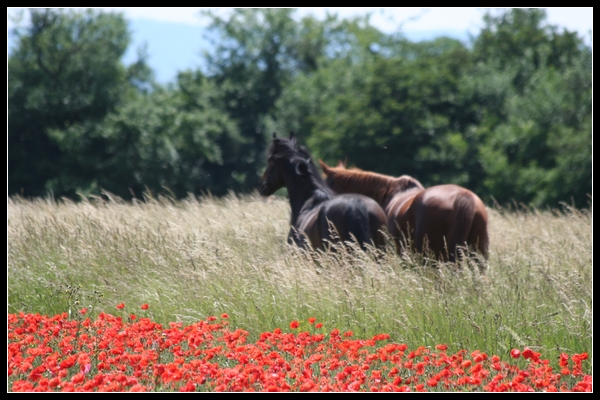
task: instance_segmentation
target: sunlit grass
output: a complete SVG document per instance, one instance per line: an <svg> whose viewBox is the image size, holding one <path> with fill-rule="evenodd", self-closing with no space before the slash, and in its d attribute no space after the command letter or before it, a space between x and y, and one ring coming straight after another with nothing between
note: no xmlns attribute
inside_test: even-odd
<svg viewBox="0 0 600 400"><path fill-rule="evenodd" d="M507 355L512 348L530 347L554 362L562 351L571 354L587 352L592 358L592 211L490 208L490 255L484 275L468 259L459 270L445 265L437 269L421 263L416 255L397 256L390 247L385 255L348 252L341 247L335 255L309 254L287 246L286 239L289 228L289 207L286 199L231 195L225 198L190 198L179 202L164 197L131 204L114 198L108 201L92 200L80 203L8 199L8 251L7 264L9 313L25 312L53 315L90 306L90 316L113 312L115 304L152 304L147 316L160 323L176 322L190 323L227 312L232 328L242 328L254 335L288 325L289 320L315 317L327 324L324 329L352 330L357 338L387 333L392 341L415 347L447 343L450 351L478 349L489 354Z"/></svg>

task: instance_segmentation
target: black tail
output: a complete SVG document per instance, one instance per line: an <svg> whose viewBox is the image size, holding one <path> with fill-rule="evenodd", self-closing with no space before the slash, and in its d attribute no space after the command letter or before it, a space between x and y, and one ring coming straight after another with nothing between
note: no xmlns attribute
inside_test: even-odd
<svg viewBox="0 0 600 400"><path fill-rule="evenodd" d="M362 250L366 250L366 244L373 245L373 238L371 236L369 226L369 216L368 212L364 206L361 203L358 207L346 210L344 217L348 233L350 237L354 237Z"/></svg>

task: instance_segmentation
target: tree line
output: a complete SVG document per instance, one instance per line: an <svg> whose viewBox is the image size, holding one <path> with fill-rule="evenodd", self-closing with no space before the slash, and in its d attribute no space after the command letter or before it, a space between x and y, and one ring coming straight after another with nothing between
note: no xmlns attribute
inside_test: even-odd
<svg viewBox="0 0 600 400"><path fill-rule="evenodd" d="M590 206L592 189L592 50L577 33L548 24L544 9L511 9L484 16L484 27L468 44L446 37L415 43L398 34L385 34L370 23L368 18L340 19L333 14L321 21L313 17L295 18L293 9L236 9L226 18L207 12L212 50L204 55L206 68L182 71L170 85L157 85L142 50L136 62L126 66L122 59L132 39L124 15L97 10L31 9L29 26L15 30L16 46L8 56L8 195L65 197L75 199L107 192L129 199L149 193L169 193L177 198L205 194L247 193L256 189L273 131L283 136L293 130L315 157L333 165L341 159L362 169L392 175L410 174L427 186L453 182L475 191L486 203L519 203L556 208L562 201L580 208Z"/></svg>

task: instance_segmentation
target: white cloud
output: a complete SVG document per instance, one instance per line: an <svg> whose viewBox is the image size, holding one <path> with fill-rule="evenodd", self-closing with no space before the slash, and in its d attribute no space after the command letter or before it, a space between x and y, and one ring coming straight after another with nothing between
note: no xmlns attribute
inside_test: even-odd
<svg viewBox="0 0 600 400"><path fill-rule="evenodd" d="M161 21L166 22L175 22L193 25L200 25L201 23L200 8L196 7L105 7L104 9L123 12L127 18L134 19L144 19Z"/></svg>
<svg viewBox="0 0 600 400"><path fill-rule="evenodd" d="M552 7L547 9L548 20L551 24L566 28L571 31L576 30L582 35L587 37L587 33L593 29L593 7L579 7L575 8L561 7Z"/></svg>
<svg viewBox="0 0 600 400"><path fill-rule="evenodd" d="M311 13L320 19L325 17L327 11L338 14L342 18L354 17L371 13L371 22L378 28L387 33L396 32L399 28L403 31L467 31L475 33L483 26L482 17L487 9L474 7L454 8L435 7L431 8L407 7L302 7L297 11L300 17ZM169 7L107 7L103 9L123 12L128 19L144 19L188 24L193 25L202 25L206 22L200 15L200 9L211 9L217 12L226 13L229 8ZM547 8L548 22L554 25L577 31L584 37L593 26L593 7L551 7ZM8 8L8 14L12 15L17 8Z"/></svg>
<svg viewBox="0 0 600 400"><path fill-rule="evenodd" d="M483 11L476 8L430 8L408 7L389 7L385 8L367 7L357 8L329 7L327 8L301 8L301 13L311 13L320 18L325 17L326 11L335 12L341 17L345 18L354 17L371 13L371 23L383 31L389 33L399 30L404 31L408 30L413 31L468 30L480 27Z"/></svg>
<svg viewBox="0 0 600 400"><path fill-rule="evenodd" d="M483 25L482 18L486 10L492 9L469 7L454 7L450 8L438 7L429 8L409 7L299 7L298 15L314 14L317 18L324 18L327 12L336 13L343 18L364 15L368 13L372 14L371 21L385 31L392 29L397 29L400 24L407 30L423 31L428 30L465 30L478 29ZM164 7L110 7L109 9L123 11L128 18L136 18L192 24L201 24L200 10L204 8L192 7L182 7L178 8ZM585 32L593 27L593 7L549 7L547 11L549 22L573 30ZM224 12L229 8L205 8Z"/></svg>

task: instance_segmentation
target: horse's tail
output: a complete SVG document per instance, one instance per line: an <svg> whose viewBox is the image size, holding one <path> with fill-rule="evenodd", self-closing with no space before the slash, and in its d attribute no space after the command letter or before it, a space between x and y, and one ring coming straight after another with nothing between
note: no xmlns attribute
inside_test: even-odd
<svg viewBox="0 0 600 400"><path fill-rule="evenodd" d="M449 261L454 262L456 259L458 246L464 246L466 242L473 223L476 209L475 199L470 192L463 192L455 198L453 209L448 222L449 226L447 239Z"/></svg>
<svg viewBox="0 0 600 400"><path fill-rule="evenodd" d="M364 251L366 250L366 244L371 244L375 241L371 236L369 225L369 214L364 205L360 204L356 209L346 211L345 219L347 230L349 235L354 237L361 249Z"/></svg>

